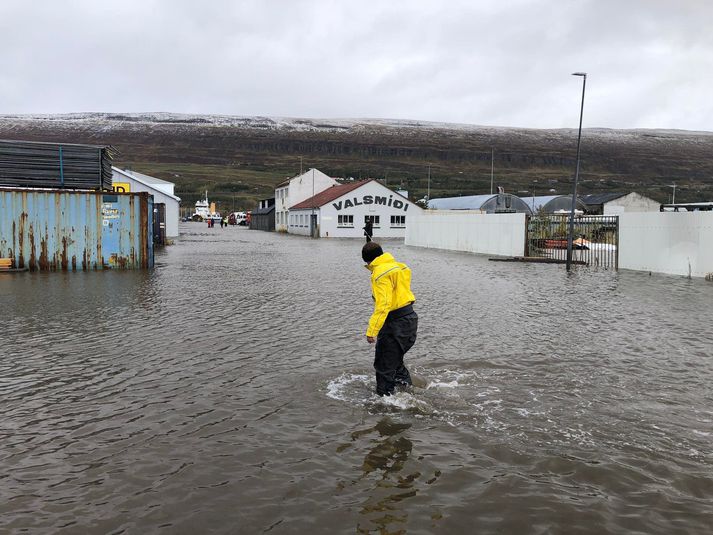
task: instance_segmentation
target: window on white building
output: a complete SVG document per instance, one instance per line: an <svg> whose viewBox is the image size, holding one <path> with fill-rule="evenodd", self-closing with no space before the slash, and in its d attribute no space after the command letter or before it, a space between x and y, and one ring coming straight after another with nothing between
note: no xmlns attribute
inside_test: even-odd
<svg viewBox="0 0 713 535"><path fill-rule="evenodd" d="M353 227L354 225L353 219L354 215L338 215L338 227Z"/></svg>
<svg viewBox="0 0 713 535"><path fill-rule="evenodd" d="M391 227L405 227L405 215L393 215L390 217L391 221Z"/></svg>
<svg viewBox="0 0 713 535"><path fill-rule="evenodd" d="M378 228L380 225L380 216L372 216L367 215L364 219L365 224L366 222L370 221L372 222L372 226Z"/></svg>

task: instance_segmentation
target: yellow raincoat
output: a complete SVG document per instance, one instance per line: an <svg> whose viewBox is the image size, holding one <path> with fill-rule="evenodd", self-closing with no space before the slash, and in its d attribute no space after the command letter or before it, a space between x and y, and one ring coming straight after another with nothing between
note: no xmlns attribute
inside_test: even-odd
<svg viewBox="0 0 713 535"><path fill-rule="evenodd" d="M398 309L415 302L415 297L410 288L411 280L411 270L404 264L396 261L390 253L384 253L372 261L367 267L372 273L371 277L372 293L375 303L374 311L370 319L366 335L370 337L376 337L381 329L389 312Z"/></svg>

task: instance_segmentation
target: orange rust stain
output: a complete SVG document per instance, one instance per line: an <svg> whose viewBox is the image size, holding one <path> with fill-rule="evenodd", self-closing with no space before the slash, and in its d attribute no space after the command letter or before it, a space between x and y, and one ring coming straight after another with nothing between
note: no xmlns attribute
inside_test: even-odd
<svg viewBox="0 0 713 535"><path fill-rule="evenodd" d="M34 229L32 223L29 226L29 235L28 235L30 243L30 263L29 267L30 271L34 271L36 266L35 245L34 233Z"/></svg>
<svg viewBox="0 0 713 535"><path fill-rule="evenodd" d="M25 221L27 217L27 214L23 212L20 216L19 226L18 231L18 242L19 250L18 267L22 269L25 267L25 263L23 250L24 242L24 233Z"/></svg>
<svg viewBox="0 0 713 535"><path fill-rule="evenodd" d="M14 219L12 224L13 230L12 234L13 238L13 247L12 247L10 256L14 258L14 251L16 251L17 250L16 245L16 225Z"/></svg>
<svg viewBox="0 0 713 535"><path fill-rule="evenodd" d="M65 235L62 239L61 265L61 269L64 271L68 270L68 255L67 251L68 247L67 238Z"/></svg>

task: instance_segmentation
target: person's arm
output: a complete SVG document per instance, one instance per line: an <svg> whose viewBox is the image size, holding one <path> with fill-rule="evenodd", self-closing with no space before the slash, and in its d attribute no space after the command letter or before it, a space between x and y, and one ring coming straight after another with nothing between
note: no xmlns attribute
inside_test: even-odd
<svg viewBox="0 0 713 535"><path fill-rule="evenodd" d="M393 288L391 279L385 274L376 279L372 286L373 288L375 304L373 313L369 321L369 325L366 334L368 340L371 344L377 336L383 325L390 310L393 297Z"/></svg>

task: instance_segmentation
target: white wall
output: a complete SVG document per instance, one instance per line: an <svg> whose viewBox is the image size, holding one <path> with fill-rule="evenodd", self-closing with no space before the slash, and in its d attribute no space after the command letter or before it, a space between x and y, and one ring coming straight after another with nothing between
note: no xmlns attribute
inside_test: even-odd
<svg viewBox="0 0 713 535"><path fill-rule="evenodd" d="M650 198L641 195L635 192L633 192L603 204L603 215L616 215L627 212L659 212L660 208L660 203Z"/></svg>
<svg viewBox="0 0 713 535"><path fill-rule="evenodd" d="M336 180L316 169L311 169L303 174L292 179L289 184L288 202L290 207L293 206L334 185L339 185Z"/></svg>
<svg viewBox="0 0 713 535"><path fill-rule="evenodd" d="M166 236L170 238L174 238L179 236L180 202L173 197L154 187L150 187L135 179L127 174L118 174L114 169L113 176L113 182L126 182L130 184L131 192L147 192L154 196L154 203L163 203L166 207Z"/></svg>
<svg viewBox="0 0 713 535"><path fill-rule="evenodd" d="M407 220L405 242L408 245L503 256L523 256L525 247L525 214L520 213L510 214L484 214L472 211L442 211L426 210L418 214L414 214Z"/></svg>
<svg viewBox="0 0 713 535"><path fill-rule="evenodd" d="M287 195L289 190L288 185L286 185L275 189L275 230L279 232L287 232L287 224L286 220L289 207Z"/></svg>
<svg viewBox="0 0 713 535"><path fill-rule="evenodd" d="M365 216L379 216L379 225L373 227L373 239L386 238L401 238L405 236L406 227L398 224L391 225L391 215L404 217L407 226L410 218L423 211L420 207L390 190L378 182L372 181L337 198L314 211L317 216L317 223L319 227L320 237L333 237L364 238ZM314 212L310 209L294 210L290 210L289 233L301 235L310 235L309 217ZM339 215L351 215L353 220L353 226L339 226ZM375 204L376 197L380 198L387 204ZM353 204L348 207L344 204L347 199ZM392 205L388 206L390 200Z"/></svg>
<svg viewBox="0 0 713 535"><path fill-rule="evenodd" d="M321 237L341 237L364 238L365 216L379 216L379 224L373 226L373 239L386 238L404 238L406 230L405 226L391 225L391 216L401 216L405 218L406 227L411 218L423 211L420 207L386 187L377 181L370 181L322 206L320 210L319 223ZM339 215L351 215L353 219L353 227L339 226ZM386 204L376 204L377 197ZM347 199L352 205L346 206Z"/></svg>
<svg viewBox="0 0 713 535"><path fill-rule="evenodd" d="M701 277L713 271L713 212L667 212L627 213L619 215L619 268L689 276L689 271L691 276Z"/></svg>
<svg viewBox="0 0 713 535"><path fill-rule="evenodd" d="M308 171L298 176L291 179L288 184L275 190L275 208L276 231L288 231L288 225L281 222L281 218L287 219L287 211L291 207L313 196L334 185L339 185L336 180L316 169L309 169Z"/></svg>
<svg viewBox="0 0 713 535"><path fill-rule="evenodd" d="M288 218L288 233L293 234L307 236L311 236L310 229L310 218L313 212L318 215L318 225L319 223L319 210L314 210L308 209L306 210L290 210Z"/></svg>
<svg viewBox="0 0 713 535"><path fill-rule="evenodd" d="M619 215L619 268L687 276L702 277L713 272L713 212L626 212ZM525 214L484 214L466 211L435 211L427 210L407 220L405 244L409 245L504 256L520 256L524 254L525 238Z"/></svg>

